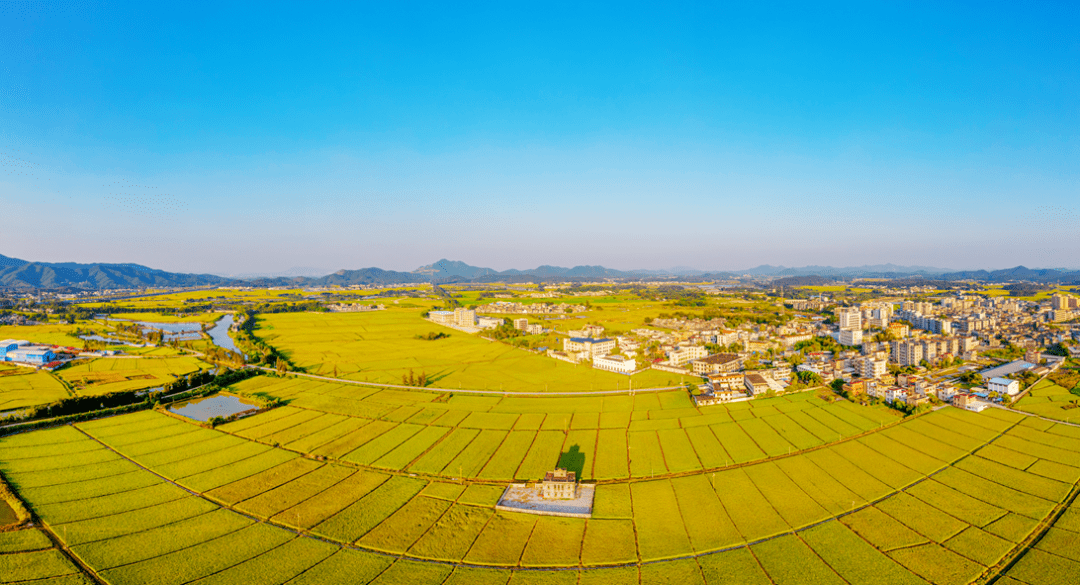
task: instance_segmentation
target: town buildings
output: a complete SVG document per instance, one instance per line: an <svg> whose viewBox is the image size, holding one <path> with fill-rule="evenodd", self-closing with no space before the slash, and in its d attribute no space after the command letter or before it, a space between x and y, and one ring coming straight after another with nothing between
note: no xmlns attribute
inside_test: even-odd
<svg viewBox="0 0 1080 585"><path fill-rule="evenodd" d="M719 353L710 355L697 359L692 362L692 368L694 373L700 375L715 374L725 372L732 372L738 370L743 364L744 358L737 354L725 353Z"/></svg>
<svg viewBox="0 0 1080 585"><path fill-rule="evenodd" d="M590 359L594 359L598 356L604 356L614 352L616 348L616 340L605 338L600 339L588 338L565 338L563 341L563 351L569 354L574 353L584 354Z"/></svg>

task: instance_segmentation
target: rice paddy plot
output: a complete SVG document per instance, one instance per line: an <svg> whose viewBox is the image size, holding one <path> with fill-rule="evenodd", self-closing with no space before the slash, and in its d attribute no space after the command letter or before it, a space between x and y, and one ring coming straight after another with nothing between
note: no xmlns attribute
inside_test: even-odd
<svg viewBox="0 0 1080 585"><path fill-rule="evenodd" d="M32 369L19 368L10 370L0 370L0 418L4 416L4 411L19 409L51 403L71 396L65 386L50 374L45 372L38 372Z"/></svg>
<svg viewBox="0 0 1080 585"><path fill-rule="evenodd" d="M57 371L58 375L74 387L78 395L98 395L112 392L159 387L174 381L178 378L210 367L209 364L190 356L179 357L99 358L83 363L79 363Z"/></svg>

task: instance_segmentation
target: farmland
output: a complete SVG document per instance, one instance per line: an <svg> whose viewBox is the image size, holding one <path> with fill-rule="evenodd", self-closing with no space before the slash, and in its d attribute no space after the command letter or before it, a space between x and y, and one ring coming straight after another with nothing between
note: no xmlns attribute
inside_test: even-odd
<svg viewBox="0 0 1080 585"><path fill-rule="evenodd" d="M48 373L44 372L38 372L32 369L11 367L0 369L0 412L48 403L68 397L69 393L61 382Z"/></svg>
<svg viewBox="0 0 1080 585"><path fill-rule="evenodd" d="M432 341L415 338L442 327L421 319L419 308L402 308L366 313L323 314L319 313L292 313L260 316L255 334L283 352L294 363L313 373L353 380L399 384L403 374L425 372L433 385L437 387L538 392L626 389L629 382L626 376L555 360L501 343L488 341L477 336L451 331L450 338ZM633 376L633 386L640 388L680 384L679 376L650 370Z"/></svg>
<svg viewBox="0 0 1080 585"><path fill-rule="evenodd" d="M947 409L859 433L763 460L601 481L592 519L548 518L493 510L504 480L483 478L482 464L476 480L399 473L400 462L431 441L459 435L466 447L487 431L506 435L496 452L513 448L527 468L534 449L506 444L512 433L532 433L534 446L550 433L563 437L612 430L627 435L633 422L689 421L709 414L668 418L661 400L654 394L647 404L623 404L623 410L605 411L600 399L598 416L564 417L539 407L561 403L561 398L498 398L481 407L473 396L466 416L524 411L507 419L496 417L429 432L438 425L403 422L384 431L319 460L294 447L306 438L309 447L356 420L347 415L283 407L212 430L152 410L0 438L0 470L45 526L83 564L108 583L248 582L255 574L262 583L329 583L346 571L361 582L566 582L661 582L672 574L696 583L720 583L726 574L742 582L901 583L966 583L993 572L1070 494L1080 479L1080 436L1076 429L997 410L976 414ZM1031 577L1025 563L1052 561L1067 568L1073 512L1065 513L1038 546L1022 556L1012 570ZM684 445L660 433L667 428L649 430L658 445L694 451L692 434ZM775 402L758 407L776 412L742 420L765 420L800 402ZM622 428L600 428L608 412L626 412ZM666 469L673 466L666 449L646 451ZM828 409L809 400L792 414ZM545 431L548 416L570 424ZM727 435L713 435L716 447L727 448ZM572 567L570 572L535 571L547 567ZM356 451L384 437L393 437L366 451ZM521 420L536 409L542 416ZM458 459L447 449L441 459ZM582 408L571 401L561 409Z"/></svg>
<svg viewBox="0 0 1080 585"><path fill-rule="evenodd" d="M58 371L56 374L71 384L79 395L95 395L119 391L157 387L175 380L179 377L210 367L193 356L173 357L101 358L74 364Z"/></svg>
<svg viewBox="0 0 1080 585"><path fill-rule="evenodd" d="M857 435L900 421L895 410L859 407L844 401L828 403L809 393L696 409L684 391L598 397L497 397L461 395L448 398L438 393L371 388L310 380L259 376L232 386L235 392L273 396L288 401L288 406L223 426L222 430L266 444L279 444L288 449L394 471L405 470L424 474L496 480L533 480L564 457L577 460L570 466L585 479L614 479L695 472L792 453Z"/></svg>
<svg viewBox="0 0 1080 585"><path fill-rule="evenodd" d="M793 583L1066 583L1080 568L1075 498L1080 480L1080 427L1068 423L1068 388L1041 382L1017 407L1062 423L995 408L977 414L947 406L908 417L883 405L861 406L826 391L807 391L698 408L684 388L642 392L642 388L682 382L656 370L634 377L635 393L589 394L588 390L626 390L627 379L452 330L449 338L430 340L415 337L441 328L420 318L432 301L402 298L384 311L357 313L261 313L254 334L309 372L343 379L335 381L262 373L227 386L229 392L272 401L272 409L211 427L156 409L116 415L0 437L0 473L34 516L34 523L0 529L0 581L56 583L290 583L528 584ZM0 369L0 397L17 408L70 393L96 395L117 390L154 387L209 365L175 348L132 348L128 357L95 359L46 374ZM533 482L558 465L596 487L591 517L557 518L495 509L509 482ZM587 319L559 323L563 329L589 322L624 331L657 314L656 300L595 297ZM200 292L140 301L154 319L207 321L209 314L170 315ZM363 382L397 383L410 370L427 373L435 388L387 388ZM751 315L769 310L760 302L730 300ZM291 299L289 291L261 291L251 299ZM455 392L457 386L492 393Z"/></svg>
<svg viewBox="0 0 1080 585"><path fill-rule="evenodd" d="M1080 390L1065 388L1056 384L1052 380L1047 379L1038 383L1030 389L1028 394L1017 403L1016 408L1034 414L1052 419L1068 421L1080 421L1080 408L1076 407L1080 396L1075 392L1080 392Z"/></svg>

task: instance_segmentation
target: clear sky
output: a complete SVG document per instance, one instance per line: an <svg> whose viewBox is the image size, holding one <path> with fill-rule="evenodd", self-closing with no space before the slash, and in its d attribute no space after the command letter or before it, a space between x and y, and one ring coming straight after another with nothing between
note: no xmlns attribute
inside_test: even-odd
<svg viewBox="0 0 1080 585"><path fill-rule="evenodd" d="M886 263L954 268L1080 267L1080 13L1076 3L813 3L761 5L584 3L269 3L34 2L0 1L0 254L39 261L136 262L167 270L232 274L314 267L322 271L373 266L407 271L444 257L498 269L594 263L621 269L687 267L736 270L762 264L841 266Z"/></svg>

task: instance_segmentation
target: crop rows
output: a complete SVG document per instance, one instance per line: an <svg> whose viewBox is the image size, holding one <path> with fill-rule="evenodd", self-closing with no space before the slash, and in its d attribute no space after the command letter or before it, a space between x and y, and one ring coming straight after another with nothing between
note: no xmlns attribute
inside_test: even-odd
<svg viewBox="0 0 1080 585"><path fill-rule="evenodd" d="M298 451L390 470L406 470L427 474L501 481L535 479L558 463L575 470L585 479L644 478L667 474L700 471L787 454L833 442L876 428L895 417L879 410L856 407L843 401L830 405L808 395L729 407L691 408L685 393L665 393L590 399L455 397L447 403L415 403L416 396L432 398L425 394L343 388L360 396L366 412L379 419L288 406L229 424L222 428L236 435ZM238 391L265 391L302 405L304 396L341 393L342 385L308 381L259 378L238 384ZM571 407L633 409L604 412L549 412L554 409ZM500 411L506 407L522 408L523 414Z"/></svg>
<svg viewBox="0 0 1080 585"><path fill-rule="evenodd" d="M755 569L739 578L795 582L919 582L915 575L934 583L966 582L995 564L1024 539L1080 477L1080 454L1072 428L1017 421L1009 413L975 414L948 409L851 441L794 456L712 473L598 486L593 519L548 518L493 510L502 486L427 480L311 460L152 412L137 413L77 425L97 441L70 426L0 439L0 468L43 520L93 569L111 583L143 583L152 575L169 575L176 584L208 577L208 582L329 582L346 567L391 583L421 569L433 579L556 580L616 582L625 577L654 583L674 574L695 582L715 582L729 571ZM558 573L521 571L525 568L596 566L665 559L732 548L729 552L626 569L591 569ZM278 526L289 526L370 551L406 556L400 562L296 535ZM447 565L424 565L408 559L461 562L509 569L456 569ZM100 443L202 495L195 496L124 459Z"/></svg>
<svg viewBox="0 0 1080 585"><path fill-rule="evenodd" d="M42 531L32 528L0 532L0 583L12 583L26 581L56 585L82 585L92 583L62 552L54 548L52 541Z"/></svg>
<svg viewBox="0 0 1080 585"><path fill-rule="evenodd" d="M53 402L68 397L68 393L63 385L49 374L44 372L37 372L31 369L20 368L11 373L7 373L12 370L0 370L0 412Z"/></svg>

